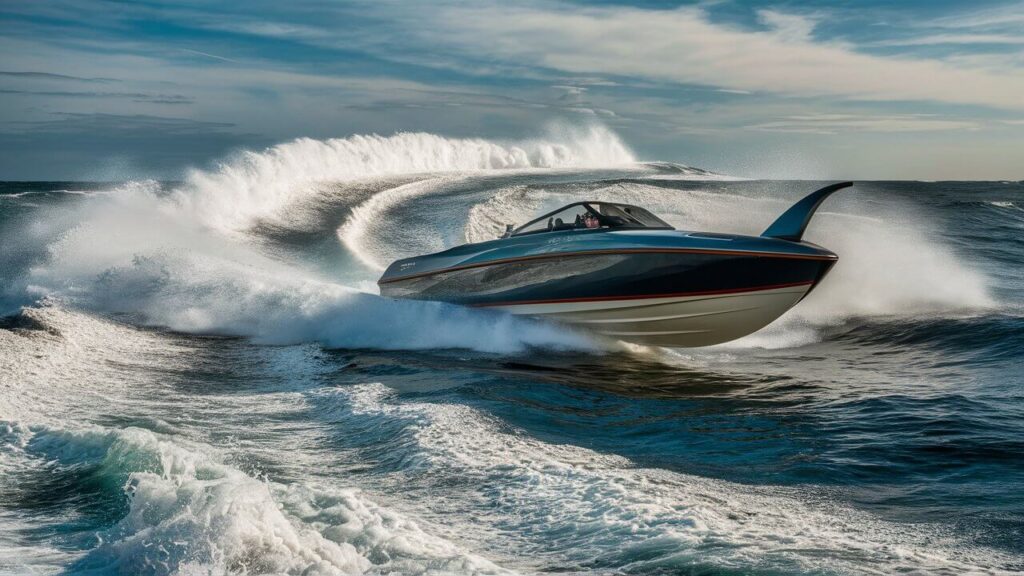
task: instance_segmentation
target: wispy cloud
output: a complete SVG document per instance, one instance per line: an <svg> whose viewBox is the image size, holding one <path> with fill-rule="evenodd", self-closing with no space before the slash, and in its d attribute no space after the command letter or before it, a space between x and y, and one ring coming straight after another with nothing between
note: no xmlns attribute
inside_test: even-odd
<svg viewBox="0 0 1024 576"><path fill-rule="evenodd" d="M233 63L241 63L237 60L236 60L206 52L185 48L179 48L180 51L183 52L208 58L224 62Z"/></svg>
<svg viewBox="0 0 1024 576"><path fill-rule="evenodd" d="M205 18L202 26L211 29L278 39L301 40L308 40L328 38L332 36L329 32L320 27L270 21L265 19L242 20L232 19Z"/></svg>
<svg viewBox="0 0 1024 576"><path fill-rule="evenodd" d="M947 44L956 45L999 44L1012 45L1024 44L1024 35L996 34L954 34L946 33L894 39L873 42L871 46L926 46Z"/></svg>
<svg viewBox="0 0 1024 576"><path fill-rule="evenodd" d="M174 136L197 134L208 135L215 132L220 133L235 127L233 123L221 122L197 121L192 119L139 114L129 115L97 113L73 113L59 112L53 114L53 118L48 120L26 121L8 121L6 133L33 133L46 132L90 134L94 135L115 132L122 134L136 134L151 137L155 134Z"/></svg>
<svg viewBox="0 0 1024 576"><path fill-rule="evenodd" d="M66 80L91 83L105 83L118 82L121 80L110 78L101 78L103 77L90 78L61 74L47 72L33 71L0 71L0 76L27 79L62 80Z"/></svg>
<svg viewBox="0 0 1024 576"><path fill-rule="evenodd" d="M1019 178L1024 84L1024 3L989 8L945 3L886 6L870 0L871 10L800 1L702 2L668 10L642 0L592 4L558 0L398 3L359 0L279 2L260 0L239 4L136 2L97 10L99 0L57 0L6 4L0 10L11 22L0 37L1 130L0 168L21 174L35 162L37 174L50 177L56 164L88 166L104 153L163 158L161 166L203 162L233 145L255 147L298 136L329 137L354 133L423 130L461 136L526 138L552 120L599 121L616 129L642 156L693 163L728 172L774 150L807 165L830 154L836 166L850 166L854 155L865 175L932 177L939 171L966 173L969 155L976 175ZM779 171L777 158L763 174L812 174L805 168ZM937 162L929 154L944 154L955 161Z"/></svg>
<svg viewBox="0 0 1024 576"><path fill-rule="evenodd" d="M1000 108L1024 109L1024 69L1007 69L997 73L934 59L867 54L846 43L815 39L815 18L764 10L760 15L768 30L751 29L712 21L704 10L697 8L658 10L621 7L587 8L557 4L537 4L527 7L485 6L452 6L436 12L430 26L423 26L420 34L434 44L510 62L534 62L554 70L583 75L603 74L796 96L830 96L860 100L921 101L982 105Z"/></svg>
<svg viewBox="0 0 1024 576"><path fill-rule="evenodd" d="M823 134L835 134L843 132L927 132L953 130L973 130L979 127L978 123L970 121L943 119L927 115L914 114L894 115L875 115L827 114L816 114L792 115L781 119L747 126L748 129L775 132Z"/></svg>
<svg viewBox="0 0 1024 576"><path fill-rule="evenodd" d="M129 99L135 102L144 103L171 104L192 104L195 100L191 97L178 94L157 94L122 92L69 91L14 90L10 89L0 89L0 94L40 96L67 98L102 98Z"/></svg>
<svg viewBox="0 0 1024 576"><path fill-rule="evenodd" d="M984 8L967 3L958 13L926 21L922 24L931 27L940 27L952 29L998 29L1015 28L1019 30L1024 24L1024 2L1010 2L1010 3Z"/></svg>

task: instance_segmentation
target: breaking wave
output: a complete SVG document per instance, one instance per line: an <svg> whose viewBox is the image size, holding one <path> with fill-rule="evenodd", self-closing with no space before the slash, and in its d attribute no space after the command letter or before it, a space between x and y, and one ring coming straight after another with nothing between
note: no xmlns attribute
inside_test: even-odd
<svg viewBox="0 0 1024 576"><path fill-rule="evenodd" d="M561 327L433 303L389 301L313 271L310 267L284 262L261 251L247 229L263 219L282 219L308 199L334 194L333 202L354 203L339 183L370 177L429 172L458 173L493 170L582 167L632 162L633 157L615 135L602 127L557 130L563 140L533 140L504 144L478 139L451 139L429 134L398 134L390 137L361 136L323 141L301 139L257 153L248 152L212 171L192 171L184 185L167 192L154 182L131 183L99 197L24 240L47 245L45 259L13 283L31 297L53 297L85 309L133 316L140 322L188 332L238 335L269 343L316 341L332 347L428 348L463 347L492 352L514 352L529 346L592 349L590 338ZM349 222L358 222L361 215L402 200L401 188L372 197L367 206L355 207ZM353 251L354 259L372 263L362 252ZM349 236L358 236L358 225L348 224Z"/></svg>
<svg viewBox="0 0 1024 576"><path fill-rule="evenodd" d="M467 481L438 492L436 497L470 501L481 498L491 501L507 537L506 545L520 555L551 555L570 565L599 570L605 566L628 566L631 573L687 570L695 566L712 566L759 574L758 567L771 566L765 573L807 571L872 573L866 566L885 566L877 573L920 571L951 574L976 569L977 565L1005 566L1010 560L994 551L943 545L943 532L888 523L835 503L824 493L817 496L804 490L764 489L667 471L640 467L627 459L572 445L551 444L522 433L468 406L401 399L385 385L371 384L324 392L323 403L341 397L357 417L385 423L406 422L391 449L401 452L391 457ZM485 516L455 535L471 543L489 522Z"/></svg>
<svg viewBox="0 0 1024 576"><path fill-rule="evenodd" d="M508 143L420 134L361 136L322 141L301 139L257 153L247 152L211 171L192 171L185 184L168 191L151 182L134 183L87 200L63 223L24 238L35 244L48 233L46 257L13 283L31 297L53 296L83 309L129 315L141 323L190 332L247 336L264 343L319 342L329 347L420 348L466 347L487 352L518 352L530 346L595 350L603 345L561 326L428 302L396 302L373 295L375 276L391 259L499 236L505 223L526 221L535 214L581 198L624 201L647 206L680 229L758 233L794 200L789 192L729 191L707 185L678 189L662 180L647 183L636 178L665 175L665 163L632 164L634 157L612 132L598 126L580 129L563 128L552 138ZM860 317L965 314L994 307L983 273L962 261L911 207L836 198L813 221L806 238L839 252L841 260L819 288L804 302L766 330L728 346L787 347L819 340L822 328ZM335 225L343 254L341 263L329 269L274 253L259 232L260 223L309 218L311 203L340 207ZM496 175L508 172L513 182L537 170L568 169L578 172L627 164L617 180L597 179L550 184L504 183ZM717 177L704 171L671 164L671 175L679 182ZM369 188L353 182L379 181Z"/></svg>
<svg viewBox="0 0 1024 576"><path fill-rule="evenodd" d="M226 463L208 447L162 436L141 428L74 430L0 422L5 442L2 448L25 460L47 463L44 474L58 474L63 470L76 470L97 480L99 491L94 497L122 501L126 509L122 517L96 535L100 543L72 562L71 572L96 573L257 573L331 575L342 573L421 574L434 572L495 574L505 572L487 560L423 531L416 523L373 502L358 489L328 488L309 483L285 485L253 477Z"/></svg>
<svg viewBox="0 0 1024 576"><path fill-rule="evenodd" d="M392 136L363 135L327 140L299 139L258 152L244 152L212 171L194 170L188 174L186 185L174 194L175 200L207 224L225 229L239 229L262 217L270 217L316 192L319 183L404 174L542 168L608 167L634 163L634 156L615 134L603 127L596 125L584 128L557 126L550 128L548 138L502 143L477 138L457 139L425 133L399 133Z"/></svg>

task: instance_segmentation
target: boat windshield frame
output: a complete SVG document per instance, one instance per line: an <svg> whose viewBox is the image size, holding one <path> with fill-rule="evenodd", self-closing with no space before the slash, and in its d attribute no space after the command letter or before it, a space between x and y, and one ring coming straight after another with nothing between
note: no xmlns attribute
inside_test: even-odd
<svg viewBox="0 0 1024 576"><path fill-rule="evenodd" d="M638 206L622 203L598 201L581 201L565 205L538 217L511 231L506 237L512 237L551 232L578 230L600 230L604 231L629 229L662 230L674 230L675 228L648 210ZM581 228L574 225L562 225L567 227L555 229L546 226L535 230L525 230L530 227L576 206L581 206L596 217L599 223L599 228ZM608 215L595 208L594 206L613 206L627 217ZM652 220L660 224L654 226L645 224L633 215L631 211L637 211L642 218Z"/></svg>

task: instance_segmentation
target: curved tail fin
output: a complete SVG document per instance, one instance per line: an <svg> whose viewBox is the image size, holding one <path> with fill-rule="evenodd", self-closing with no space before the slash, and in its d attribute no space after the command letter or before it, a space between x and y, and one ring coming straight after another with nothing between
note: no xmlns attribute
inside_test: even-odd
<svg viewBox="0 0 1024 576"><path fill-rule="evenodd" d="M760 236L799 242L800 241L811 218L822 202L830 195L840 189L852 186L854 182L843 182L830 185L813 192L796 203L774 221Z"/></svg>

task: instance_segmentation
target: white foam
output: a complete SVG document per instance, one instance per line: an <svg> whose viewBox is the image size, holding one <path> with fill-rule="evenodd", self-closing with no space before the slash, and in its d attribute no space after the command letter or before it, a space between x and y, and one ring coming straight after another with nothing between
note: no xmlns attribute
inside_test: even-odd
<svg viewBox="0 0 1024 576"><path fill-rule="evenodd" d="M627 459L578 447L546 443L466 406L399 400L382 384L369 384L330 392L346 398L355 413L363 417L408 421L405 460L430 471L431 478L459 478L459 482L439 491L407 493L406 498L425 510L434 508L448 515L460 506L446 505L445 498L475 503L481 508L461 511L474 519L452 522L453 537L493 547L494 554L507 553L523 557L544 557L546 564L567 567L598 565L628 566L628 571L688 570L695 564L744 571L756 566L771 566L773 570L854 573L920 572L957 574L981 570L997 572L1013 560L1000 552L950 540L940 528L891 523L844 506L810 490L749 486L662 470L638 468ZM500 538L489 540L492 528L500 528Z"/></svg>
<svg viewBox="0 0 1024 576"><path fill-rule="evenodd" d="M261 573L323 575L359 573L505 573L488 560L423 531L414 521L374 503L358 489L324 487L312 483L280 484L252 477L227 464L207 446L171 439L140 429L108 430L94 427L77 430L36 426L19 428L22 457L65 467L85 462L99 466L99 474L112 487L123 486L129 501L128 513L111 528L98 533L99 543L75 562L75 570L126 573ZM22 558L24 569L37 558Z"/></svg>
<svg viewBox="0 0 1024 576"><path fill-rule="evenodd" d="M360 135L323 141L304 138L272 147L261 152L244 152L210 171L194 170L188 174L185 186L175 192L174 197L179 204L207 224L222 229L235 230L250 225L255 219L270 217L291 205L307 198L316 183L327 181L336 182L368 177L418 173L457 172L503 169L552 168L620 165L634 162L633 155L613 132L599 125L584 127L550 126L545 137L506 143L474 138L450 138L424 133L399 133L392 136Z"/></svg>
<svg viewBox="0 0 1024 576"><path fill-rule="evenodd" d="M489 352L518 352L529 346L595 349L590 338L562 327L485 311L475 311L436 303L386 300L349 287L294 264L285 264L262 254L238 228L286 209L304 194L324 193L322 188L309 183L323 179L424 171L581 165L608 161L625 162L632 158L614 135L602 128L594 127L562 135L570 139L556 142L540 140L504 145L476 139L456 140L423 134L359 137L323 142L301 140L274 148L262 154L247 153L215 172L193 172L187 185L166 196L154 182L132 183L81 206L63 226L51 223L25 239L58 238L48 246L49 257L18 282L24 291L37 296L50 296L91 311L126 313L139 322L190 332L241 335L266 343L318 342L331 347L428 348L464 347ZM375 268L382 264L358 246L365 241L362 222L428 188L434 180L383 191L355 210L342 235L355 256Z"/></svg>
<svg viewBox="0 0 1024 576"><path fill-rule="evenodd" d="M398 349L467 348L488 352L514 353L533 345L561 349L593 349L596 345L586 336L561 327L507 315L432 302L395 301L309 276L307 272L248 253L235 253L228 256L193 251L167 244L149 250L139 247L97 252L95 247L103 241L81 229L56 248L52 264L33 273L34 289L56 294L80 307L107 313L128 313L143 323L191 333L238 335L273 345L315 341L329 347Z"/></svg>
<svg viewBox="0 0 1024 576"><path fill-rule="evenodd" d="M493 196L483 203L474 205L470 210L469 215L464 227L464 237L467 242L480 242L497 238L504 234L507 223L519 227L544 212L540 208L543 201L542 195L524 185L520 185L497 190Z"/></svg>
<svg viewBox="0 0 1024 576"><path fill-rule="evenodd" d="M374 195L369 199L353 208L350 215L336 233L342 243L365 265L374 271L383 271L394 257L387 248L398 243L392 238L381 239L372 237L374 220L382 213L433 191L441 184L452 181L455 177L450 176L433 178L392 188ZM435 251L442 248L435 245Z"/></svg>
<svg viewBox="0 0 1024 576"><path fill-rule="evenodd" d="M642 163L647 166L664 171L663 173L646 176L648 180L677 181L740 181L747 180L746 178L716 173L671 162L655 161L646 161Z"/></svg>
<svg viewBox="0 0 1024 576"><path fill-rule="evenodd" d="M83 418L97 409L114 409L123 400L125 387L137 385L139 380L129 379L109 361L142 357L158 348L167 350L168 344L155 344L156 335L58 307L53 301L44 301L41 306L24 309L22 315L39 329L15 331L0 329L0 418L50 423ZM89 382L88 393L83 393L84 382Z"/></svg>
<svg viewBox="0 0 1024 576"><path fill-rule="evenodd" d="M52 302L25 312L37 329L19 332L0 329L0 476L24 484L37 474L52 475L55 470L85 470L112 494L123 489L129 499L128 513L111 528L99 530L97 542L86 551L62 550L24 538L25 534L75 520L73 516L33 515L17 509L0 511L0 570L21 573L62 570L131 573L244 573L319 574L380 573L426 574L506 572L483 557L433 534L409 517L383 506L336 474L319 483L313 473L287 483L256 478L229 464L219 451L199 440L207 435L200 430L173 431L174 437L136 428L114 429L87 424L110 419L112 414L143 422L168 407L152 389L123 368L127 361L170 368L193 354L178 349L173 339L64 309ZM202 411L221 401L226 407L246 406L279 416L283 407L270 394L232 395L219 402L211 394L201 397ZM310 369L308 359L300 365L272 366L294 377ZM283 451L284 462L300 462L309 454ZM144 378L162 379L161 370L143 370ZM217 421L221 434L236 423ZM294 395L285 393L284 405L295 403ZM180 406L200 406L185 398Z"/></svg>

